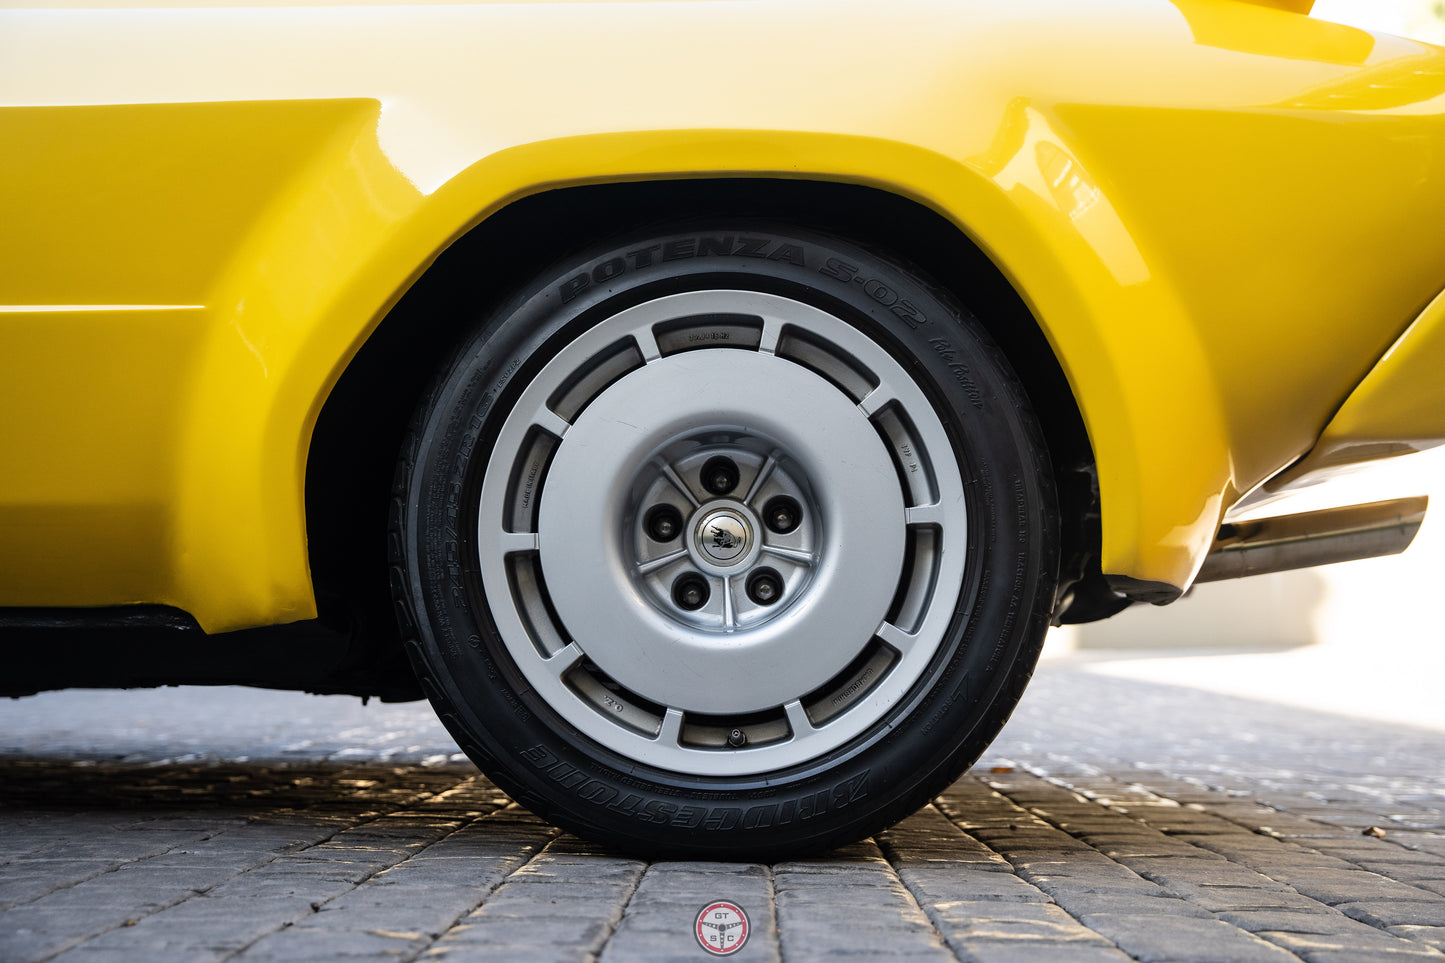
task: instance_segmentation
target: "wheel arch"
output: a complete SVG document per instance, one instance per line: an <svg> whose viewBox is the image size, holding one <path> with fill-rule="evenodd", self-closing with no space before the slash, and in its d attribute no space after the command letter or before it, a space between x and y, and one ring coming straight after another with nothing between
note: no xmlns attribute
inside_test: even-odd
<svg viewBox="0 0 1445 963"><path fill-rule="evenodd" d="M429 193L402 181L364 125L342 139L267 213L227 274L205 363L194 379L175 545L180 604L209 632L312 618L330 583L332 515L357 524L344 507L318 508L329 478L351 488L362 475L327 474L337 445L328 422L354 396L338 384L366 379L362 350L415 381L408 354L421 351L428 368L453 341L443 321L458 292L475 301L500 295L503 283L565 253L554 238L575 244L651 221L716 213L800 217L913 261L987 318L1050 423L1057 452L1088 450L1096 467L1099 514L1101 574L1118 577L1134 597L1173 598L1187 585L1214 536L1233 472L1216 377L1171 278L1150 268L1150 255L1109 202L1105 186L1090 181L1043 116L1022 107L1033 140L1056 148L1038 153L1062 183L990 155L962 161L910 142L834 134L708 130L585 135L510 147L478 160ZM393 403L388 418L406 417L414 397L372 392L351 407L370 412L381 395ZM369 452L379 451L374 430L355 441ZM486 271L468 270L478 256L491 258Z"/></svg>
<svg viewBox="0 0 1445 963"><path fill-rule="evenodd" d="M976 314L1010 358L1044 426L1066 522L1061 586L1098 570L1099 534L1094 458L1083 420L1063 369L1033 314L999 268L959 227L927 205L882 188L824 180L734 177L621 182L560 188L517 199L479 222L440 254L372 332L340 376L321 409L310 442L306 473L306 523L312 576L320 615L329 622L346 624L372 657L390 665L400 651L390 601L385 547L375 535L386 527L396 458L412 413L436 372L477 313L506 298L510 287L573 249L584 247L628 226L686 218L782 218L843 236L912 262ZM549 227L566 224L565 241L559 244Z"/></svg>

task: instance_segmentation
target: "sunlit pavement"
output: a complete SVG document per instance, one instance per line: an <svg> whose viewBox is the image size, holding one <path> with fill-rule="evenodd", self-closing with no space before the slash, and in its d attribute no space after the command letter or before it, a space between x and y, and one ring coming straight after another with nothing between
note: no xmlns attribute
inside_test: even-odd
<svg viewBox="0 0 1445 963"><path fill-rule="evenodd" d="M1097 674L1067 658L1046 662L1015 718L982 763L932 805L881 837L817 859L766 865L641 862L604 853L532 818L473 772L424 705L362 707L358 701L236 689L58 693L0 704L0 960L396 960L704 960L691 929L701 906L728 899L749 913L752 934L737 960L1017 960L1445 960L1445 734Z"/></svg>

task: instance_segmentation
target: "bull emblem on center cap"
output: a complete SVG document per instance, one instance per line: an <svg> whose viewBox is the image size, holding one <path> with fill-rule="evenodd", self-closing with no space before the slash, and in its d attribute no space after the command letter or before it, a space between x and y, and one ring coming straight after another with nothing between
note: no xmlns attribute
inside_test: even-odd
<svg viewBox="0 0 1445 963"><path fill-rule="evenodd" d="M716 565L731 566L745 557L751 538L748 522L736 511L729 508L721 508L708 513L695 527L693 547L701 552L704 560Z"/></svg>

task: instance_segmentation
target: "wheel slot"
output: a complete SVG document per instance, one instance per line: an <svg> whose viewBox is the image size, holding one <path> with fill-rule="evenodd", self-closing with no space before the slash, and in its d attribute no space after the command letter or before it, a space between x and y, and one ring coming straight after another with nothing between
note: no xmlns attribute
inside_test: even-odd
<svg viewBox="0 0 1445 963"><path fill-rule="evenodd" d="M682 726L680 743L691 748L730 750L744 746L755 747L782 742L793 736L782 709L725 717L696 713L688 713ZM744 737L740 740L733 738L734 730L739 730Z"/></svg>
<svg viewBox="0 0 1445 963"><path fill-rule="evenodd" d="M536 532L540 497L546 474L559 442L555 436L541 428L533 428L521 447L522 455L516 460L508 487L506 529L510 532Z"/></svg>
<svg viewBox="0 0 1445 963"><path fill-rule="evenodd" d="M776 353L803 366L827 379L858 403L881 383L874 373L823 340L789 325L780 337Z"/></svg>
<svg viewBox="0 0 1445 963"><path fill-rule="evenodd" d="M590 705L610 721L646 736L655 738L661 731L665 709L626 690L600 670L596 665L585 660L565 675L564 682L581 700Z"/></svg>
<svg viewBox="0 0 1445 963"><path fill-rule="evenodd" d="M875 637L869 641L862 651L848 666L822 686L803 698L802 703L809 720L815 726L821 726L846 711L862 699L887 675L897 658L897 653Z"/></svg>
<svg viewBox="0 0 1445 963"><path fill-rule="evenodd" d="M940 531L934 526L913 526L908 530L905 560L896 595L885 620L909 635L918 630L934 592L939 556Z"/></svg>
<svg viewBox="0 0 1445 963"><path fill-rule="evenodd" d="M907 415L897 403L889 403L873 415L873 423L884 439L899 475L900 480L909 495L910 504L914 506L933 504L937 499L938 489L932 466L916 439L917 433Z"/></svg>
<svg viewBox="0 0 1445 963"><path fill-rule="evenodd" d="M761 345L763 319L754 316L727 314L705 314L676 319L657 325L654 331L659 352L664 356L684 351L712 348L735 348L755 350Z"/></svg>
<svg viewBox="0 0 1445 963"><path fill-rule="evenodd" d="M570 639L551 603L542 575L539 555L535 552L514 554L508 557L509 581L515 606L523 616L523 620L534 647L543 658L550 658L567 646Z"/></svg>
<svg viewBox="0 0 1445 963"><path fill-rule="evenodd" d="M588 403L604 390L631 371L644 365L643 355L632 338L625 338L607 347L578 366L576 371L548 398L548 407L568 423L573 422Z"/></svg>

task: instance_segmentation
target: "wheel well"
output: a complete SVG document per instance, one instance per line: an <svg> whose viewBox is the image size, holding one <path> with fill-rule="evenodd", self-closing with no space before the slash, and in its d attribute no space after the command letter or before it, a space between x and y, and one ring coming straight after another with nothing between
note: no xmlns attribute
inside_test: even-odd
<svg viewBox="0 0 1445 963"><path fill-rule="evenodd" d="M1057 479L1064 522L1061 596L1091 568L1097 573L1098 521L1092 454L1080 414L1060 366L1027 306L989 258L951 222L920 204L875 188L802 180L714 179L586 186L549 191L516 202L487 219L451 245L400 300L352 360L323 406L312 438L307 465L306 504L310 563L322 621L352 636L352 670L377 678L377 692L395 691L398 678L410 678L391 608L385 532L397 455L413 411L439 368L481 313L507 295L517 280L536 274L556 259L608 236L652 222L711 216L785 218L869 244L914 263L974 312L1005 351L1028 392L1045 431Z"/></svg>

